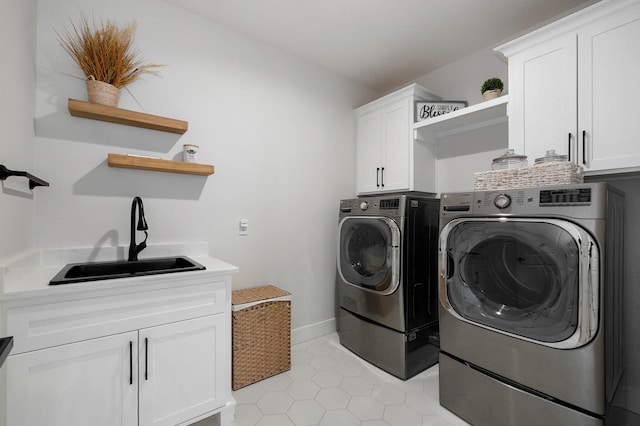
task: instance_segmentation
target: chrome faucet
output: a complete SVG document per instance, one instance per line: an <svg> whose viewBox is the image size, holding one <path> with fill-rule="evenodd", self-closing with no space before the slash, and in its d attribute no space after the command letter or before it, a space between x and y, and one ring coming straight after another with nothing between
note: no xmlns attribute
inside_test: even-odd
<svg viewBox="0 0 640 426"><path fill-rule="evenodd" d="M128 261L138 261L138 255L146 246L146 241L148 236L147 232L148 228L144 214L144 209L142 199L137 196L133 199L131 210L131 229ZM145 237L144 241L136 246L135 234L136 230L140 231L144 231ZM136 205L138 208L138 220L137 227L135 225L135 215Z"/></svg>

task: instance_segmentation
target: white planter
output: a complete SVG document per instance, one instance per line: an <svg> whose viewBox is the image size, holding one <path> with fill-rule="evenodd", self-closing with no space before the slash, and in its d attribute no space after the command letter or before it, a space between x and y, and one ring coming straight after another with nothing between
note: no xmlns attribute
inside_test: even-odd
<svg viewBox="0 0 640 426"><path fill-rule="evenodd" d="M482 94L485 100L489 100L494 99L500 96L502 92L502 90L496 89L494 90L488 90L484 92Z"/></svg>

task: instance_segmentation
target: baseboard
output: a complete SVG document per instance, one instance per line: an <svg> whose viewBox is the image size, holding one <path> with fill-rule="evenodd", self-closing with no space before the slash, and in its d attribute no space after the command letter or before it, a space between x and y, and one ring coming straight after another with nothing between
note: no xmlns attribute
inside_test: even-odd
<svg viewBox="0 0 640 426"><path fill-rule="evenodd" d="M298 328L292 330L292 345L293 345L327 335L336 331L336 318L331 318L331 319L306 326Z"/></svg>

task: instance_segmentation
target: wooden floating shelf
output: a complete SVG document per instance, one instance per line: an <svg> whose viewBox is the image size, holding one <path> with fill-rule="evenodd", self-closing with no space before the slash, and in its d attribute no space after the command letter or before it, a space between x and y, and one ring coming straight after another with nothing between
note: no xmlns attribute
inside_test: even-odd
<svg viewBox="0 0 640 426"><path fill-rule="evenodd" d="M214 174L214 166L205 164L183 162L144 157L140 156L108 153L108 165L112 167L127 168L163 172L190 174L205 176Z"/></svg>
<svg viewBox="0 0 640 426"><path fill-rule="evenodd" d="M68 108L72 116L80 117L119 124L179 134L184 134L188 129L188 122L129 110L81 101L69 98L68 103Z"/></svg>

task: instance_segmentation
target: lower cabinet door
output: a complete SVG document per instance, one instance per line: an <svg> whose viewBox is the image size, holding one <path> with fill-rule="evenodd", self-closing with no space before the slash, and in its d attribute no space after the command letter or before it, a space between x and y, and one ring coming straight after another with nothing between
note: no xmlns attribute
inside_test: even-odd
<svg viewBox="0 0 640 426"><path fill-rule="evenodd" d="M131 332L9 356L6 361L7 387L6 412L7 426L103 426L136 425L138 420L137 404L138 390L137 363L138 357L137 332Z"/></svg>
<svg viewBox="0 0 640 426"><path fill-rule="evenodd" d="M230 391L225 375L229 362L229 348L227 343L229 325L224 314L220 314L139 330L139 421L141 426L152 425L177 425L221 407L226 403Z"/></svg>

